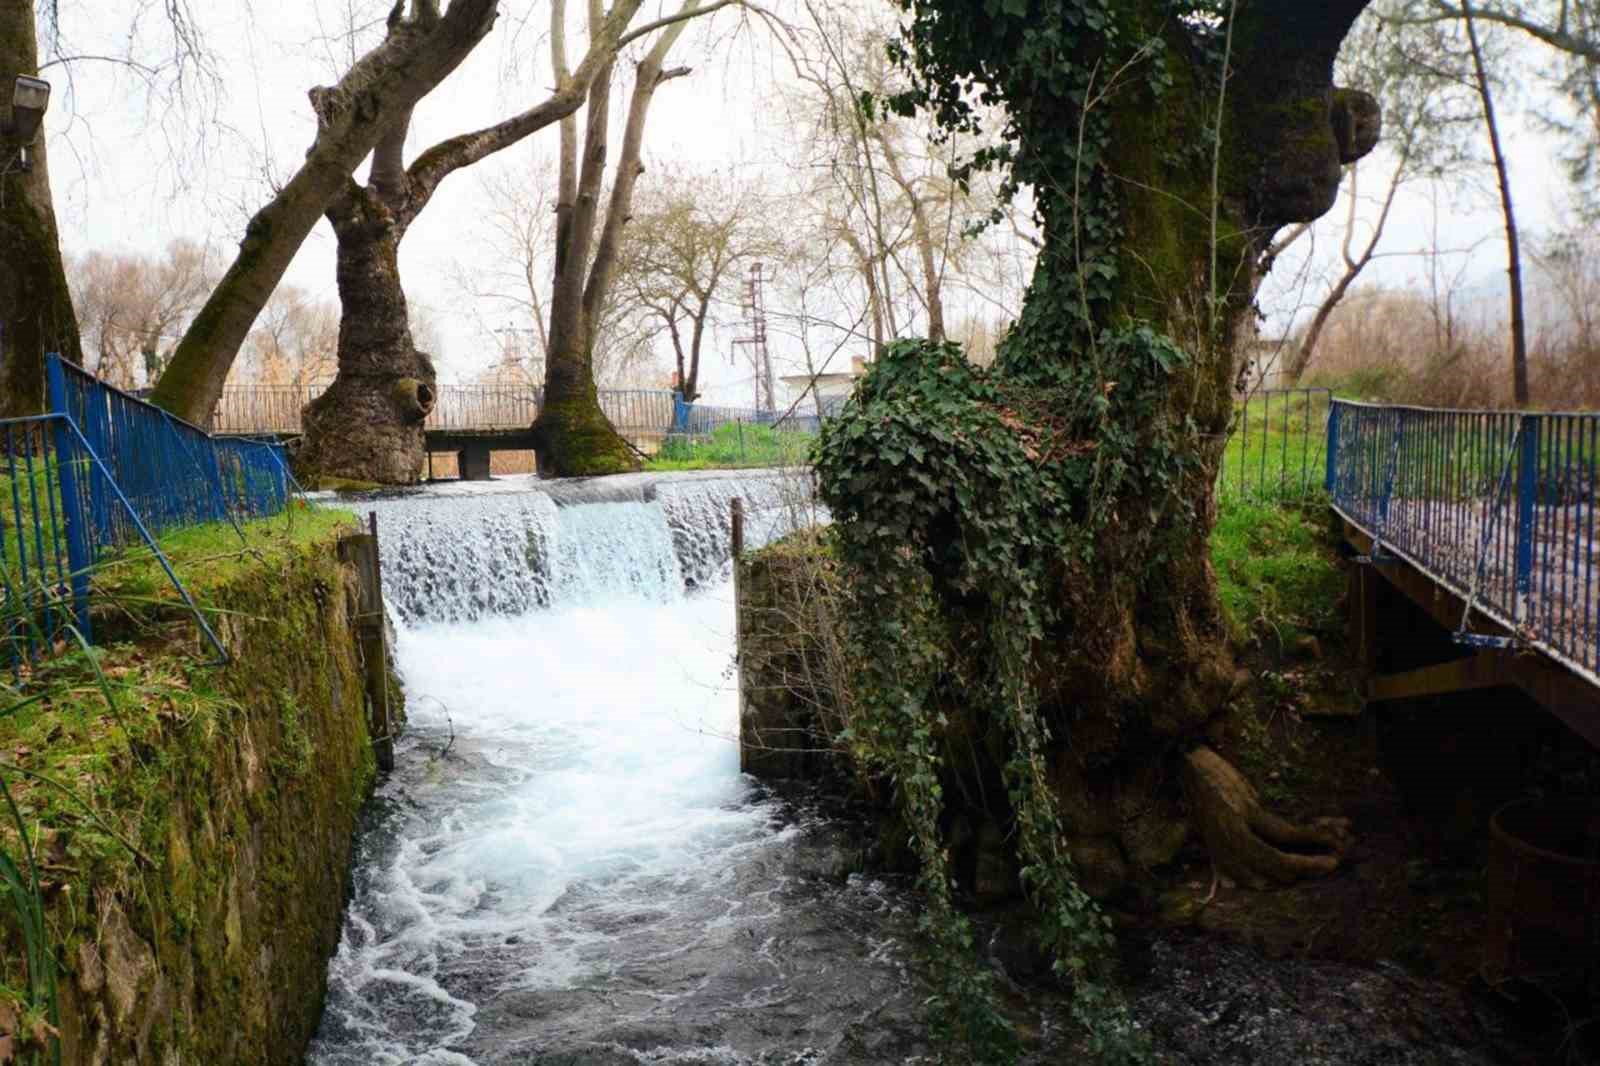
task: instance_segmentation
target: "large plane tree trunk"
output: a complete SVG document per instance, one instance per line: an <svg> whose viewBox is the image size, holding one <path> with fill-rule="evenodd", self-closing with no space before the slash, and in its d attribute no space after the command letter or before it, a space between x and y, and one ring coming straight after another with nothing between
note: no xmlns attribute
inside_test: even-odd
<svg viewBox="0 0 1600 1066"><path fill-rule="evenodd" d="M555 91L539 103L495 125L455 136L428 148L406 167L404 152L412 110L404 107L375 145L367 184L347 178L342 192L328 204L327 216L335 231L341 314L337 378L329 390L306 407L302 418L305 436L295 462L305 480L401 484L417 482L426 458L424 421L436 402L435 373L431 358L414 347L398 265L399 246L410 226L449 175L572 115L630 36L652 32L656 22L626 31L643 0L620 0L592 23L588 49L575 71L562 70ZM564 0L555 0L552 18L558 22L564 17Z"/></svg>
<svg viewBox="0 0 1600 1066"><path fill-rule="evenodd" d="M31 169L24 173L17 165L18 142L0 135L0 418L38 414L45 406L44 356L55 351L71 362L81 362L79 333L62 262L50 189L43 128L29 150ZM0 3L0 124L9 120L11 88L17 74L35 74L38 61L34 6L31 2Z"/></svg>
<svg viewBox="0 0 1600 1066"><path fill-rule="evenodd" d="M910 710L928 714L928 731L980 737L978 754L1001 752L1011 799L1043 776L1083 883L1109 891L1174 856L1186 833L1201 832L1219 868L1249 882L1285 880L1333 867L1342 841L1342 825L1294 826L1265 814L1254 791L1209 745L1237 684L1208 548L1216 512L1215 475L1233 414L1237 326L1253 306L1257 264L1279 227L1323 215L1334 203L1343 167L1374 147L1380 126L1375 99L1331 85L1334 56L1365 0L1264 0L1238 5L1231 27L1200 46L1157 0L1076 0L1058 5L970 5L961 0L910 0L909 45L930 106L958 113L963 77L987 78L1015 121L1015 175L1036 188L1044 241L1022 312L991 371L976 370L938 345L891 345L825 436L817 465L856 582L855 641L872 644L874 661L860 687L885 707L886 767L902 783L921 776ZM1036 843L1031 863L1040 863L1039 826L1013 811L1001 812L1000 837ZM1022 42L1052 32L1064 42L1044 53ZM919 833L929 825L925 805L905 808ZM906 592L920 587L932 594L933 614ZM1286 848L1326 848L1313 864Z"/></svg>
<svg viewBox="0 0 1600 1066"><path fill-rule="evenodd" d="M337 379L329 389L307 406L303 414L305 440L295 461L308 479L404 484L418 482L425 460L424 422L435 403L435 371L430 357L416 349L409 327L407 306L399 275L398 252L407 219L397 217L376 192L352 183L327 212L337 237L337 279L341 305Z"/></svg>
<svg viewBox="0 0 1600 1066"><path fill-rule="evenodd" d="M313 88L309 94L319 127L303 164L275 196L248 223L236 257L184 335L151 397L159 406L201 425L211 416L242 343L300 247L335 196L341 195L352 175L394 123L454 69L489 31L497 14L497 0L453 0L441 16L437 0L412 0L410 18L396 5L384 41L358 60L336 86Z"/></svg>
<svg viewBox="0 0 1600 1066"><path fill-rule="evenodd" d="M532 428L539 473L545 477L608 475L638 469L637 455L609 422L599 405L593 365L594 330L612 282L636 183L641 172L642 137L654 92L663 82L689 73L687 68L664 69L665 58L687 24L680 20L664 30L638 65L610 197L602 216L600 200L607 161L611 68L596 78L588 101L580 167L576 120L563 121L557 210L556 259L543 406ZM552 34L552 52L557 73L565 68L564 41ZM685 0L679 11L680 19L713 8L696 0Z"/></svg>

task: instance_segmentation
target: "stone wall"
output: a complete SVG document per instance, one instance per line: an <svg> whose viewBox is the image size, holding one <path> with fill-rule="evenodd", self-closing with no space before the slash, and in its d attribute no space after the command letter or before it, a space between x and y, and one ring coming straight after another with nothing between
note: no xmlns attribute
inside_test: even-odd
<svg viewBox="0 0 1600 1066"><path fill-rule="evenodd" d="M146 861L130 863L124 876L107 873L57 895L49 905L59 932L61 1062L68 1064L287 1064L300 1062L320 1016L328 959L337 944L350 877L353 833L377 772L369 725L369 690L400 698L387 662L375 662L371 686L360 643L361 605L378 593L364 586L359 557L373 547L369 538L344 536L342 544L332 537L238 571L208 597L232 664L195 674L208 694L145 755L165 771L136 824ZM168 648L175 669L194 672L195 654Z"/></svg>

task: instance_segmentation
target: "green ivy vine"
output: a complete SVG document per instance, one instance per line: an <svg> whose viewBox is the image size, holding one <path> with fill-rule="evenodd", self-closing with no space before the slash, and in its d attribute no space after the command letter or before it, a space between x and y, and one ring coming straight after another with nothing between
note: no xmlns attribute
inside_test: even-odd
<svg viewBox="0 0 1600 1066"><path fill-rule="evenodd" d="M866 660L848 740L859 760L893 778L903 821L920 858L936 1032L945 1047L981 1059L1006 1059L1016 1048L975 956L971 926L955 904L950 862L941 829L952 713L1000 727L1006 740L1003 770L1024 886L1035 905L1058 973L1072 984L1073 1010L1100 1062L1147 1062L1151 1052L1110 981L1110 923L1075 880L1047 770L1050 725L1038 709L1035 650L1070 623L1059 601L1063 582L1124 559L1159 559L1161 532L1193 515L1181 487L1194 472L1196 427L1170 398L1194 363L1180 344L1128 297L1127 224L1109 157L1119 106L1155 107L1173 86L1173 44L1186 49L1186 73L1212 51L1218 20L1206 5L1146 0L896 0L909 17L890 55L912 78L911 91L862 106L932 114L944 131L978 133L996 106L1005 115L1002 132L954 172L963 181L982 168L999 168L1008 192L1031 186L1045 239L1024 306L990 370L974 367L954 345L905 340L886 347L840 417L825 426L816 454L820 493L835 514L838 551L852 576L849 626ZM1179 143L1165 165L1194 169Z"/></svg>

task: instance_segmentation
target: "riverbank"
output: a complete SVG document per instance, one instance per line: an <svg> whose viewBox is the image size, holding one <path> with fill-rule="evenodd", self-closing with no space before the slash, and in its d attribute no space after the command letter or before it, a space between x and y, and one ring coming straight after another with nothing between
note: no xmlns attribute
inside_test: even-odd
<svg viewBox="0 0 1600 1066"><path fill-rule="evenodd" d="M1538 781L1492 765L1490 733L1521 744L1541 724L1537 712L1487 705L1467 715L1363 707L1344 631L1346 566L1338 554L1325 509L1231 501L1221 505L1211 558L1233 638L1237 674L1234 697L1206 740L1252 781L1268 808L1299 823L1330 815L1350 819L1353 840L1333 875L1264 889L1217 877L1200 842L1191 836L1162 854L1125 830L1074 856L1082 882L1117 921L1130 1009L1176 1062L1542 1062L1567 1040L1574 1020L1512 1008L1511 996L1531 989L1490 989L1478 976L1485 933L1486 796ZM836 686L848 683L853 648L830 634L830 598L838 595L826 546L797 538L751 557L742 567L745 766L780 777L825 778L824 790L882 797L831 753L848 722ZM1017 987L1016 1018L1025 1025L1052 996L1047 962L1028 946L1034 918L1023 904L1005 850L1006 828L959 804L948 820L952 860L968 907L986 927L987 959ZM893 821L868 801L860 814L871 825L859 850L881 868L905 868ZM1072 1049L1072 1038L1034 1022L1048 1048ZM1154 794L1181 812L1185 798L1175 788ZM1077 796L1071 811L1082 821L1098 814ZM1152 804L1129 807L1124 817L1143 817ZM1501 764L1520 757L1500 745Z"/></svg>
<svg viewBox="0 0 1600 1066"><path fill-rule="evenodd" d="M339 544L358 532L347 514L296 509L287 516L248 524L243 541L230 527L199 527L164 540L170 559L231 659L221 667L154 558L136 555L95 575L94 616L99 645L46 658L21 694L7 689L0 724L0 772L12 800L0 837L18 882L6 903L3 1013L23 1055L59 1032L62 1063L297 1063L320 1013L327 958L336 943L356 816L376 777L356 613L363 579Z"/></svg>

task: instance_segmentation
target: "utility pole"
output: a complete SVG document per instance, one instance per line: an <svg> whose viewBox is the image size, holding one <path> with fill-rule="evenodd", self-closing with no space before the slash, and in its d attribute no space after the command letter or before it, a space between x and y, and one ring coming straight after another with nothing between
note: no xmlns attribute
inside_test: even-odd
<svg viewBox="0 0 1600 1066"><path fill-rule="evenodd" d="M768 344L767 320L765 315L763 285L764 279L763 262L754 261L743 287L743 308L748 335L734 339L733 346L748 348L748 357L754 373L754 406L757 411L775 412L776 406L773 372Z"/></svg>

